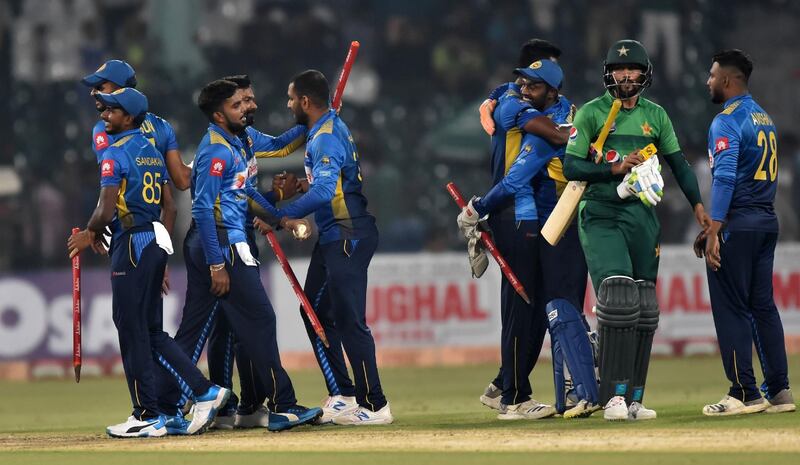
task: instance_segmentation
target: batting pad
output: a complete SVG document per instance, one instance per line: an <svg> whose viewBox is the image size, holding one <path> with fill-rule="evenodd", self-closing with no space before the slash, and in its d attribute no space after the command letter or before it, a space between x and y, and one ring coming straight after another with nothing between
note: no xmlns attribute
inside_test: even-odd
<svg viewBox="0 0 800 465"><path fill-rule="evenodd" d="M635 280L624 276L613 276L603 280L598 289L596 306L600 339L600 361L599 365L600 383L599 395L601 403L606 404L613 396L626 396L632 376L635 358L636 328L640 314L639 290Z"/></svg>
<svg viewBox="0 0 800 465"><path fill-rule="evenodd" d="M596 404L599 399L598 387L595 377L593 351L580 313L570 302L564 299L555 299L547 304L546 309L550 331L556 404L556 408L559 413L563 413L566 409L566 402L565 371L571 374L573 386L578 400L585 400L592 404Z"/></svg>
<svg viewBox="0 0 800 465"><path fill-rule="evenodd" d="M628 404L633 401L642 402L644 389L649 366L650 355L655 332L658 326L659 318L659 310L656 295L655 283L648 281L641 280L636 282L639 290L640 302L640 314L636 329L636 351L632 383L627 400Z"/></svg>

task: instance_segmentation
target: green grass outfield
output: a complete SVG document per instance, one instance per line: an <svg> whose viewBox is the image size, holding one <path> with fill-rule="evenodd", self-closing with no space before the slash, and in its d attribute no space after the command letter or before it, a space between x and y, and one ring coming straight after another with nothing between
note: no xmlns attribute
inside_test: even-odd
<svg viewBox="0 0 800 465"><path fill-rule="evenodd" d="M722 418L706 418L700 412L704 404L721 399L726 383L718 357L677 359L654 359L645 404L659 411L657 421L608 423L599 415L588 419L567 421L560 418L536 421L503 422L495 419L495 414L476 400L495 373L496 367L485 365L466 367L398 368L382 370L382 380L396 419L394 425L368 428L302 427L278 435L260 430L209 433L198 437L176 437L148 440L116 440L105 437L104 426L122 421L129 415L128 396L123 379L85 379L78 385L68 381L44 381L28 383L0 382L0 464L118 464L167 463L199 465L233 463L312 464L327 463L412 465L426 463L460 464L511 463L582 464L665 464L669 463L714 464L800 464L800 413ZM321 375L315 371L296 371L291 373L300 402L315 406L325 394ZM548 363L540 363L533 376L536 399L552 403L552 375ZM790 358L790 375L800 376L800 356Z"/></svg>

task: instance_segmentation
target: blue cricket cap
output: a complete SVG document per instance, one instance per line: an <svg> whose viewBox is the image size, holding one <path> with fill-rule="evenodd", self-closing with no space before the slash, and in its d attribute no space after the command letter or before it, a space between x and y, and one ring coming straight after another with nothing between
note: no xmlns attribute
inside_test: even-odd
<svg viewBox="0 0 800 465"><path fill-rule="evenodd" d="M126 62L121 60L109 60L98 68L95 72L84 77L80 82L89 87L94 87L106 81L112 82L121 87L136 87L136 81L135 72L132 66Z"/></svg>
<svg viewBox="0 0 800 465"><path fill-rule="evenodd" d="M136 117L147 112L148 108L148 101L145 95L136 89L130 88L121 88L109 94L101 93L95 94L95 98L106 106L113 108L121 108L134 117Z"/></svg>
<svg viewBox="0 0 800 465"><path fill-rule="evenodd" d="M532 81L543 81L553 88L560 89L563 82L563 72L558 64L551 60L537 60L526 68L516 68L514 73Z"/></svg>

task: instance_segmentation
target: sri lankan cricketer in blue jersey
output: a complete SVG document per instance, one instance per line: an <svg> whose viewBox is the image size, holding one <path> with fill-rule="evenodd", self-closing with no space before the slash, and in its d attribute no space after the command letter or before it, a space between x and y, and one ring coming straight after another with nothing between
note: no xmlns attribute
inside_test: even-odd
<svg viewBox="0 0 800 465"><path fill-rule="evenodd" d="M323 406L323 415L320 422L344 425L371 425L392 423L393 419L389 405L383 393L376 364L374 339L366 323L366 299L368 267L378 245L378 232L374 218L367 210L367 201L362 192L362 177L357 149L347 126L329 106L329 89L327 79L320 71L308 70L294 76L288 88L288 105L298 123L308 127L305 161L305 169L310 187L307 193L280 210L276 210L270 205L263 206L283 223L292 218L302 218L314 212L320 237L313 251L304 289L325 330L330 343L329 349L324 347L304 314L304 321L327 385L329 395ZM343 347L353 370L353 382L349 377L344 359Z"/></svg>
<svg viewBox="0 0 800 465"><path fill-rule="evenodd" d="M102 115L108 133L114 135L116 141L103 152L100 164L101 192L97 208L84 231L74 234L67 243L72 254L94 244L110 223L113 236L111 240L113 319L118 331L121 356L133 406L133 413L125 422L107 427L106 432L113 437L149 437L170 434L191 434L203 432L213 420L216 410L227 401L230 391L210 383L175 342L162 328L162 310L161 287L168 256L172 251L170 236L175 217L175 209L168 182L169 178L162 155L154 148L139 129L146 117L147 98L133 88L121 88L110 94L97 93L96 97L105 106ZM195 393L204 393L195 397L195 414L191 423L185 423L182 416L167 416L157 405L156 360Z"/></svg>
<svg viewBox="0 0 800 465"><path fill-rule="evenodd" d="M723 110L713 120L708 137L709 162L712 172L712 225L705 235L701 234L695 248L699 257L705 253L712 311L725 373L731 384L727 394L720 402L704 406L703 413L709 416L739 415L760 412L788 412L796 410L788 380L788 368L782 324L773 296L773 263L779 227L774 208L778 171L776 128L769 115L757 104L748 91L748 82L753 66L748 56L740 50L727 50L714 55L707 83L713 103L723 104ZM762 389L766 395L766 399L759 393L752 365L752 350L754 342L760 360L765 380Z"/></svg>
<svg viewBox="0 0 800 465"><path fill-rule="evenodd" d="M192 172L191 190L193 199L192 216L197 238L184 243L187 272L187 293L184 313L175 339L185 351L192 350L192 359L201 351L214 319L214 312L221 311L237 339L250 357L260 385L264 387L269 409L268 428L272 431L283 430L314 421L323 412L318 408L308 408L298 405L292 383L281 363L277 342L275 313L262 285L256 260L248 243L245 223L248 213L249 198L266 203L251 183L248 173L247 152L240 134L245 132L248 105L244 105L244 90L232 81L218 80L204 86L198 98L198 105L210 122L207 132L199 146ZM173 382L171 386L165 386L160 399L165 409L178 403L180 391Z"/></svg>
<svg viewBox="0 0 800 465"><path fill-rule="evenodd" d="M186 190L189 185L189 168L182 162L175 133L169 122L153 113L147 112L140 129L147 139L162 155L165 160L172 181L171 185L180 190ZM104 63L93 73L86 76L80 82L90 88L90 95L94 96L98 93L111 93L118 89L128 87L135 88L137 84L135 71L131 65L124 61L114 59ZM97 155L98 165L102 159L102 153L117 140L117 136L106 131L104 120L96 122L92 132L92 150ZM95 99L96 110L103 112L103 103Z"/></svg>

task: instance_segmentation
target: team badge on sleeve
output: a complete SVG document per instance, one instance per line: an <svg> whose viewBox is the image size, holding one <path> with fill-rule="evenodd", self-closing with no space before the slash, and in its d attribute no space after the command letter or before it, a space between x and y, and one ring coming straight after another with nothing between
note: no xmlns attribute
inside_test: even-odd
<svg viewBox="0 0 800 465"><path fill-rule="evenodd" d="M569 136L569 140L572 141L576 140L578 133L579 132L577 128L573 126L570 130Z"/></svg>
<svg viewBox="0 0 800 465"><path fill-rule="evenodd" d="M96 133L94 143L95 141L95 149L97 150L101 150L106 148L109 146L107 133L103 132L101 132L97 134Z"/></svg>
<svg viewBox="0 0 800 465"><path fill-rule="evenodd" d="M730 146L728 137L720 137L715 140L714 146L715 148L714 153L716 154L729 148Z"/></svg>
<svg viewBox="0 0 800 465"><path fill-rule="evenodd" d="M103 160L101 167L101 177L109 177L114 175L114 160L110 159L106 159L108 160Z"/></svg>
<svg viewBox="0 0 800 465"><path fill-rule="evenodd" d="M211 164L209 174L212 176L221 177L225 168L225 160L218 158L213 158Z"/></svg>

